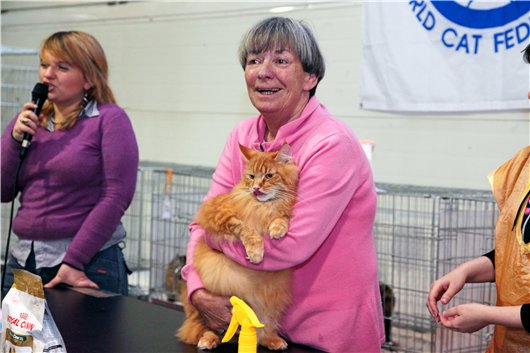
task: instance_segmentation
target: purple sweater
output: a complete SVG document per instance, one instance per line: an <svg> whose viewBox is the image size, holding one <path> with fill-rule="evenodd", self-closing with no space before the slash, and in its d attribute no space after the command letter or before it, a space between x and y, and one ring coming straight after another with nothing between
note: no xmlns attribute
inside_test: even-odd
<svg viewBox="0 0 530 353"><path fill-rule="evenodd" d="M246 260L245 250L240 243L225 242L209 245L222 251L233 260L247 267L263 270L277 270L293 268L293 302L283 317L281 334L294 342L309 345L325 351L338 353L359 352L380 352L380 346L384 338L383 319L377 272L377 260L372 232L376 206L376 195L370 166L361 146L349 127L335 118L313 97L308 103L299 119L292 121L281 127L274 141L264 142L265 124L261 115L239 123L230 135L214 175L208 198L229 191L242 177L244 164L238 148L238 142L257 150L276 151L286 141L290 144L294 160L300 169L300 177L297 200L286 236L279 240L265 237L265 255L262 263L255 265ZM190 294L203 285L194 267L192 256L188 256L188 263L183 270ZM206 233L196 224L192 224L188 255L193 254L196 241Z"/></svg>
<svg viewBox="0 0 530 353"><path fill-rule="evenodd" d="M108 104L98 104L99 116L81 118L72 129L51 132L41 127L34 137L22 166L19 177L20 201L21 205L16 214L13 224L13 231L20 239L43 240L74 238L63 261L82 269L109 239L118 225L134 194L135 189L138 163L138 149L131 123L126 113L118 105ZM16 118L11 121L2 137L1 146L1 202L8 202L12 200L13 187L16 170L19 160L20 144L10 137Z"/></svg>

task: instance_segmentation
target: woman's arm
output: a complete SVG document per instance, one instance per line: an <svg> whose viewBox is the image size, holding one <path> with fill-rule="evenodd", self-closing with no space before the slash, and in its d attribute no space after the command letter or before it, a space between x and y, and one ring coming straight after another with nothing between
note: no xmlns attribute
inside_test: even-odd
<svg viewBox="0 0 530 353"><path fill-rule="evenodd" d="M461 332L469 333L478 331L484 327L491 324L514 328L523 328L521 316L521 305L517 306L492 306L472 303L474 304L464 304L456 306L445 311L441 315L441 323L446 327Z"/></svg>
<svg viewBox="0 0 530 353"><path fill-rule="evenodd" d="M265 255L263 261L258 264L251 264L246 258L246 253L244 248L240 243L224 241L215 244L207 237L209 245L221 251L227 256L243 265L262 270L279 270L291 268L306 261L316 252L332 231L355 193L363 183L370 183L367 187L374 188L368 164L361 148L347 134L338 133L327 136L310 147L303 145L302 150L297 150L300 146L291 146L294 158L300 169L300 177L297 200L289 226L289 232L281 239L271 239L267 236L264 237L265 247ZM359 207L359 212L364 212L364 207ZM355 161L362 159L361 164Z"/></svg>
<svg viewBox="0 0 530 353"><path fill-rule="evenodd" d="M117 107L106 112L108 116L96 118L101 120L101 145L102 169L101 192L99 200L90 212L79 229L67 251L64 262L80 270L84 270L85 266L109 239L121 220L134 195L138 168L138 148L134 132L130 121L125 112Z"/></svg>
<svg viewBox="0 0 530 353"><path fill-rule="evenodd" d="M1 202L9 202L13 200L13 195L16 171L19 161L19 153L21 146L12 136L13 128L18 117L17 116L9 123L2 136L1 145L1 156L0 160L1 166L1 175L0 179L1 183Z"/></svg>
<svg viewBox="0 0 530 353"><path fill-rule="evenodd" d="M481 256L460 265L444 276L432 283L427 300L427 307L431 314L437 321L441 321L437 304L439 300L444 306L464 287L465 283L477 283L494 281L495 277L495 271L492 263L488 257Z"/></svg>

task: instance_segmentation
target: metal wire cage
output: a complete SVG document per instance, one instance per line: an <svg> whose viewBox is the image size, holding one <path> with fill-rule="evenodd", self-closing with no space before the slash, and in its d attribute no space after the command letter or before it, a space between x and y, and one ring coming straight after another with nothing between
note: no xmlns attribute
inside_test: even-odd
<svg viewBox="0 0 530 353"><path fill-rule="evenodd" d="M374 229L374 235L377 252L387 340L383 348L390 351L403 352L483 352L487 347L491 333L490 326L473 334L460 334L437 325L430 317L425 305L430 283L463 262L485 253L493 248L494 227L497 215L496 205L489 192L378 184L378 203ZM123 219L127 234L125 254L128 265L134 272L129 278L131 295L167 301L177 300L179 271L185 261L186 248L189 236L188 227L210 184L213 169L187 165L167 164L163 165L143 162L138 172L138 180L135 196ZM448 306L471 302L489 304L495 304L495 287L491 284L472 284L465 287ZM2 204L2 237L4 241L9 218L8 204Z"/></svg>
<svg viewBox="0 0 530 353"><path fill-rule="evenodd" d="M127 231L126 247L124 251L127 263L133 273L129 278L130 295L143 296L163 300L174 301L178 293L177 283L179 278L179 270L184 265L189 232L188 228L198 207L209 188L213 169L188 165L168 164L162 165L155 163L142 162L138 174L136 193L132 203L123 218L123 222Z"/></svg>
<svg viewBox="0 0 530 353"><path fill-rule="evenodd" d="M495 223L497 215L497 207L489 192L382 184L378 184L378 203L374 229L374 236L378 258L380 283L385 317L386 342L383 347L384 351L407 352L455 352L464 353L485 351L489 342L492 328L488 327L473 334L463 334L451 331L436 324L431 318L425 305L431 283L463 262L485 253L493 248ZM213 169L188 166L173 166L169 169L144 166L140 172L137 195L124 220L128 224L127 262L136 271L130 279L132 288L137 288L137 292L154 300L171 302L177 299L179 270L184 264L186 247L189 236L188 226L209 187ZM495 304L495 289L493 284L468 284L452 301L448 306L469 303Z"/></svg>
<svg viewBox="0 0 530 353"><path fill-rule="evenodd" d="M426 308L426 302L431 282L449 272L459 264L488 252L494 245L494 228L497 215L496 204L488 192L389 185L379 184L378 204L374 229L383 301L392 301L385 309L385 325L387 336L387 341L384 346L385 350L401 352L482 352L486 350L491 333L491 327L487 327L473 334L461 334L439 326L432 319ZM489 282L484 284L468 284L457 294L448 307L464 303L495 304L495 286Z"/></svg>
<svg viewBox="0 0 530 353"><path fill-rule="evenodd" d="M491 334L491 326L472 334L460 334L437 325L431 318L425 305L431 283L463 262L485 253L493 248L493 237L497 211L495 202L487 192L475 192L468 190L440 189L382 184L378 184L378 203L374 229L374 236L377 252L387 340L383 347L384 351L407 352L455 352L464 353L485 351ZM127 231L125 254L126 260L133 273L129 278L129 289L130 295L171 303L177 299L179 270L184 263L189 234L188 227L210 185L213 169L182 165L164 165L142 163L138 173L137 189L133 201L122 220ZM493 305L495 301L495 289L493 284L472 284L466 286L452 301L449 306L473 302ZM3 213L2 217L5 224L7 214Z"/></svg>

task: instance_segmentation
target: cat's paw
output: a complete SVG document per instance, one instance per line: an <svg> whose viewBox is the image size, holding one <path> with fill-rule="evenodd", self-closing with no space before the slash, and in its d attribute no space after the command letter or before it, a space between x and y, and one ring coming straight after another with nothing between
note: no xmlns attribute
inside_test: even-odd
<svg viewBox="0 0 530 353"><path fill-rule="evenodd" d="M279 239L281 238L287 233L288 229L288 224L285 220L281 219L277 218L279 219L276 219L270 224L269 229L269 234L271 238L275 239Z"/></svg>
<svg viewBox="0 0 530 353"><path fill-rule="evenodd" d="M247 255L247 259L252 263L258 264L259 263L263 260L264 252L264 248L263 243L262 243L251 246L247 244L245 247Z"/></svg>
<svg viewBox="0 0 530 353"><path fill-rule="evenodd" d="M199 341L197 345L197 348L201 350L211 350L217 347L220 343L220 339L216 334L211 331L206 331L202 336Z"/></svg>
<svg viewBox="0 0 530 353"><path fill-rule="evenodd" d="M246 251L247 255L247 259L252 263L258 264L259 263L263 260L264 252L264 248L254 247L256 248L247 248Z"/></svg>
<svg viewBox="0 0 530 353"><path fill-rule="evenodd" d="M285 340L278 336L273 336L269 337L263 337L260 341L260 345L264 346L270 350L274 350L276 351L281 350L285 350L288 348L288 344Z"/></svg>
<svg viewBox="0 0 530 353"><path fill-rule="evenodd" d="M259 263L263 260L264 252L264 246L263 239L256 232L253 236L249 236L242 239L243 244L245 248L247 256L247 259L251 262L256 264Z"/></svg>

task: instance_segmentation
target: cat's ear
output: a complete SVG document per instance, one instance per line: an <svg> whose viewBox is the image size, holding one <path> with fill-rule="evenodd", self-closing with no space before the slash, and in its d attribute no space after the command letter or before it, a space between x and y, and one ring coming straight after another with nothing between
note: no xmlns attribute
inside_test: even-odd
<svg viewBox="0 0 530 353"><path fill-rule="evenodd" d="M251 159L251 157L257 152L240 144L239 145L240 150L244 157L247 161Z"/></svg>
<svg viewBox="0 0 530 353"><path fill-rule="evenodd" d="M289 145L286 143L284 143L278 152L277 156L276 156L275 160L284 163L290 163L292 160L291 150Z"/></svg>

